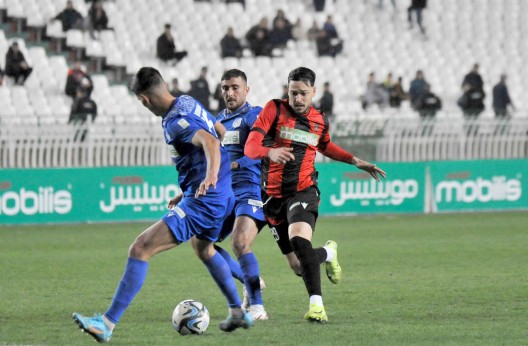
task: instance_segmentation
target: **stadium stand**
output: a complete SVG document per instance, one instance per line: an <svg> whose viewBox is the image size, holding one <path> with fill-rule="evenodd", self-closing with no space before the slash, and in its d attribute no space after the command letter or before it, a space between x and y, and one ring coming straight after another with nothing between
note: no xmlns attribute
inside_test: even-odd
<svg viewBox="0 0 528 346"><path fill-rule="evenodd" d="M17 40L34 71L24 87L15 87L8 79L5 87L0 87L0 120L2 125L41 124L66 124L71 102L63 93L69 58L80 57L91 63L95 87L92 95L100 110L95 125L130 124L131 128L138 125L157 125L156 120L128 92L122 83L142 65L157 67L167 80L178 77L182 90L187 90L199 67L209 66L208 83L214 87L224 69L236 67L246 71L252 89L248 101L262 105L271 98L280 97L287 71L299 65L312 67L318 75L317 87L320 91L325 80L331 81L335 98L336 128L345 135L346 124L352 121L385 121L396 118L410 124L418 120L418 114L411 110L407 102L398 110L373 107L366 112L361 109L360 95L364 92L368 72L375 71L380 77L392 72L395 77L402 76L406 90L416 70L421 68L436 92L442 99L444 107L437 115L438 119L462 119L462 114L455 103L460 94L462 77L476 61L480 64L486 92L486 110L479 118L490 120L494 117L491 105L491 89L501 73L507 73L510 93L517 109L514 119L527 119L528 101L523 95L528 86L528 68L525 62L528 55L528 2L523 0L452 0L430 1L424 15L427 37L422 36L418 30L408 28L406 4L398 3L397 10L387 7L383 10L377 9L377 1L353 0L326 1L325 12L314 12L310 0L247 0L245 10L240 3L225 3L219 0L199 2L180 0L171 5L161 0L123 0L105 1L104 6L113 30L102 30L97 39L92 39L87 31L71 30L64 34L59 22L50 20L65 7L65 0L0 0L0 64L4 65L5 52L13 38ZM315 19L321 27L328 14L332 15L344 44L344 51L335 58L317 56L314 45L307 41L290 42L281 57L252 57L246 53L242 59L231 58L221 59L219 41L229 26L236 22L235 35L240 37L264 15L271 21L280 7L292 23L300 16L305 31ZM155 58L155 41L164 23L173 23L177 43L190 54L175 66L161 62ZM36 35L24 35L24 30L37 33L41 29L51 41L44 46ZM73 0L74 6L85 18L89 8L85 1Z"/></svg>

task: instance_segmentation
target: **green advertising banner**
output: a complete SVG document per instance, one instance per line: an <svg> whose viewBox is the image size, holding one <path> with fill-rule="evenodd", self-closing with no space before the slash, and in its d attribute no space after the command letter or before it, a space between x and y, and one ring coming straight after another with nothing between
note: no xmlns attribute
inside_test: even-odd
<svg viewBox="0 0 528 346"><path fill-rule="evenodd" d="M166 211L167 201L181 191L177 184L177 174L173 166L164 167L120 167L69 169L17 169L0 171L0 224L24 224L78 222L91 222L153 220L159 219Z"/></svg>
<svg viewBox="0 0 528 346"><path fill-rule="evenodd" d="M378 183L366 173L352 166L341 163L326 163L317 165L321 195L320 215L396 213L408 213L528 209L528 160L486 160L481 161L424 162L412 163L379 163L380 167L387 172L387 178ZM24 169L0 170L0 225L83 222L117 222L147 220L157 220L165 213L168 200L180 192L174 167L170 166L156 167L127 167L52 169Z"/></svg>
<svg viewBox="0 0 528 346"><path fill-rule="evenodd" d="M424 213L425 201L425 163L380 163L379 165L387 174L387 179L377 182L367 173L353 166L340 163L328 163L316 165L319 172L318 182L321 193L320 215L350 214L399 213Z"/></svg>
<svg viewBox="0 0 528 346"><path fill-rule="evenodd" d="M430 162L430 167L432 186L432 211L446 212L461 211L507 210L528 209L528 160L481 160L474 161Z"/></svg>

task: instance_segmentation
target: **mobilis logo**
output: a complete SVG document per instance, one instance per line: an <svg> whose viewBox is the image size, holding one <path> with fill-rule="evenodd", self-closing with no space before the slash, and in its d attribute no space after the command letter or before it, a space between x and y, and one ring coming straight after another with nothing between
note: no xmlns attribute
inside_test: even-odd
<svg viewBox="0 0 528 346"><path fill-rule="evenodd" d="M441 181L436 187L435 192L435 198L436 202L452 202L454 198L455 202L471 203L476 201L484 203L492 201L516 201L520 199L522 192L521 175L519 174L516 178L508 179L504 176L494 176L490 179L486 179L479 177L473 180L465 180L461 181L455 180L447 180Z"/></svg>
<svg viewBox="0 0 528 346"><path fill-rule="evenodd" d="M46 214L65 214L70 212L72 208L72 200L71 193L66 190L55 190L50 186L45 187L39 187L35 190L30 190L25 188L21 188L17 191L7 191L0 194L0 214L10 216L14 216L20 213L25 215Z"/></svg>

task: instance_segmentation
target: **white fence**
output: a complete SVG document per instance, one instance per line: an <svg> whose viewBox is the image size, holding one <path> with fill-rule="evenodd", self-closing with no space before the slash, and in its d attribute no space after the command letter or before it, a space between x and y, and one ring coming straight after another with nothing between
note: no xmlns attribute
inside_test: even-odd
<svg viewBox="0 0 528 346"><path fill-rule="evenodd" d="M350 147L344 146L354 153L361 143L367 143L372 148L370 156L359 156L364 159L391 162L449 160L493 159L524 158L528 157L528 118L506 120L484 119L471 120L457 119L438 119L427 121L416 119L379 119L339 120L333 127L333 138L340 141L351 139ZM0 127L0 168L94 167L109 166L145 166L170 164L169 152L163 140L162 131L160 124L129 124L111 125L94 123L76 127L71 125L4 125Z"/></svg>
<svg viewBox="0 0 528 346"><path fill-rule="evenodd" d="M457 119L436 119L425 121L417 119L412 121L400 120L388 120L383 130L383 137L379 140L376 150L376 160L381 161L405 162L416 161L458 160L528 158L528 119L468 119L459 118Z"/></svg>
<svg viewBox="0 0 528 346"><path fill-rule="evenodd" d="M33 126L24 126L18 125L0 129L0 163L2 168L34 168L57 167L91 167L114 166L145 166L170 164L170 158L167 147L163 140L161 125L115 125L89 124L80 126L65 125Z"/></svg>

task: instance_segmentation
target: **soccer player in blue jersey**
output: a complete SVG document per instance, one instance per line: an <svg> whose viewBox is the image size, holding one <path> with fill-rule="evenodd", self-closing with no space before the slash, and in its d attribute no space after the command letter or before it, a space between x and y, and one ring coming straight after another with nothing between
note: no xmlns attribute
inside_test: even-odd
<svg viewBox="0 0 528 346"><path fill-rule="evenodd" d="M155 68L143 67L134 76L130 88L144 106L157 116L162 117L162 126L165 139L170 148L172 159L178 172L178 182L183 192L183 198L174 206L157 222L140 234L129 248L128 259L124 274L118 286L109 309L102 315L86 317L74 312L73 318L80 328L91 335L99 342L106 342L110 340L114 327L119 321L122 315L142 286L147 273L149 259L155 255L190 240L194 251L204 264L228 301L229 315L219 326L221 330L229 332L241 327L247 328L254 324L252 317L241 309L241 301L228 265L222 256L215 251L213 244L218 239L224 220L232 211L234 204L234 196L231 186L230 161L227 152L220 144L216 130L224 131L211 114L207 112L199 102L186 95L175 98L171 95L161 75Z"/></svg>
<svg viewBox="0 0 528 346"><path fill-rule="evenodd" d="M246 307L249 314L256 320L268 320L268 315L263 305L261 290L265 285L259 276L259 266L256 258L251 249L254 239L266 223L262 207L260 180L261 161L251 159L244 155L244 146L250 131L262 108L251 106L246 100L249 90L246 74L242 71L237 69L232 69L225 72L221 78L221 85L222 95L227 107L218 114L217 120L226 128L226 132L222 134L222 143L228 151L231 163L232 185L235 196L235 208L224 224L221 238L231 233L233 250L239 261L245 288L245 295L242 307ZM218 251L229 261L229 255L217 246ZM232 272L236 272L236 262L231 264Z"/></svg>

